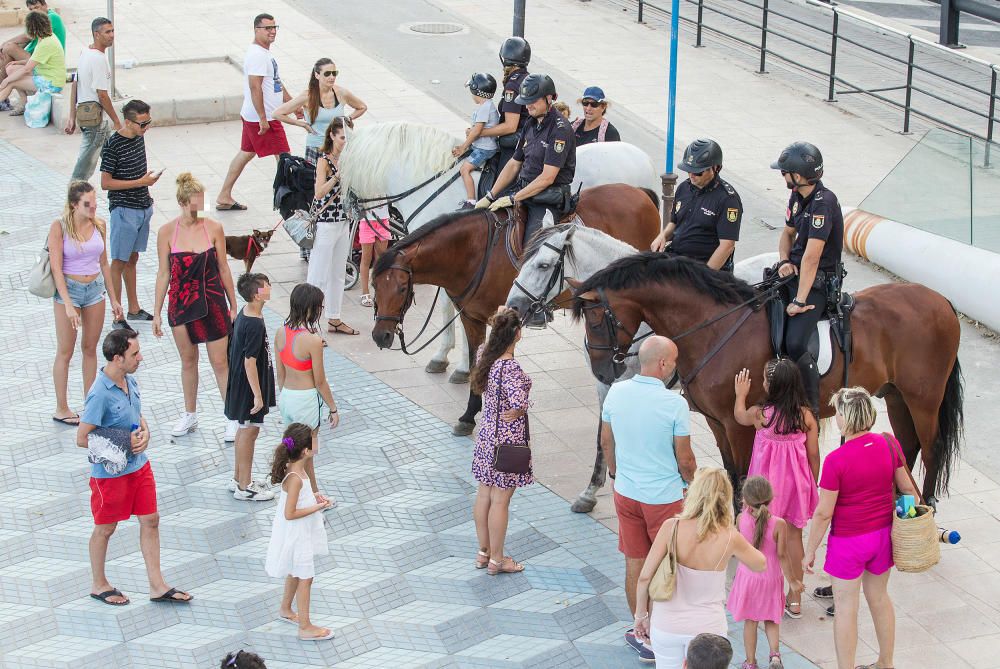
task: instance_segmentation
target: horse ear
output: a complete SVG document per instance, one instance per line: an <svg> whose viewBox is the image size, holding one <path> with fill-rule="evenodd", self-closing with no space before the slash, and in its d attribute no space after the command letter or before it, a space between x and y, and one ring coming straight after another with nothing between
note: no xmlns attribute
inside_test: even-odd
<svg viewBox="0 0 1000 669"><path fill-rule="evenodd" d="M596 301L600 299L596 291L591 290L581 294L573 294L577 298L586 301ZM579 290L582 282L570 277L565 277L565 281L575 291Z"/></svg>
<svg viewBox="0 0 1000 669"><path fill-rule="evenodd" d="M577 280L566 275L565 280L570 286L572 289L577 290L582 284L582 282Z"/></svg>

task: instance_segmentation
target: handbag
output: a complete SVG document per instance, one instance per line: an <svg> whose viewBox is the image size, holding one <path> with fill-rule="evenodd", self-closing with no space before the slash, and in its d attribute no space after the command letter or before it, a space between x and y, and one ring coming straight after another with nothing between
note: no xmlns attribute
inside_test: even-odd
<svg viewBox="0 0 1000 669"><path fill-rule="evenodd" d="M649 595L653 601L668 601L673 597L676 588L677 568L677 539L679 520L675 520L667 555L661 560L650 581L648 588Z"/></svg>
<svg viewBox="0 0 1000 669"><path fill-rule="evenodd" d="M919 504L915 505L917 516L901 518L894 512L891 533L891 539L893 560L897 569L902 572L917 573L928 570L940 561L940 543L933 509L925 504L900 448L898 453L912 485L917 492ZM894 464L892 456L895 449L899 448L898 442L888 433L883 433L890 450L890 463ZM893 483L893 498L895 498L895 483Z"/></svg>
<svg viewBox="0 0 1000 669"><path fill-rule="evenodd" d="M494 449L493 468L498 471L511 474L526 474L530 471L531 463L530 436L530 426L527 413L525 413L525 443L498 443ZM499 422L500 406L498 400L495 431L495 435L499 435ZM498 395L502 388L503 368L501 364L498 386Z"/></svg>
<svg viewBox="0 0 1000 669"><path fill-rule="evenodd" d="M333 202L336 198L331 195L323 206L316 210L315 200L308 211L297 209L289 218L284 219L283 226L290 237L300 248L308 250L313 249L318 218Z"/></svg>
<svg viewBox="0 0 1000 669"><path fill-rule="evenodd" d="M36 262L29 272L28 279L28 288L29 292L38 297L46 299L54 297L56 293L56 288L51 269L51 260L47 240Z"/></svg>
<svg viewBox="0 0 1000 669"><path fill-rule="evenodd" d="M77 124L81 129L86 128L92 128L101 125L104 111L100 103L95 101L89 101L77 104L76 109L76 114Z"/></svg>

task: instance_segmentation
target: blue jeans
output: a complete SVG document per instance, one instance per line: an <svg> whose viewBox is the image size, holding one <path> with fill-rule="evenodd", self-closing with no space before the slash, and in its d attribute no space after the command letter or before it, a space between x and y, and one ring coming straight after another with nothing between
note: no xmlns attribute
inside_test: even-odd
<svg viewBox="0 0 1000 669"><path fill-rule="evenodd" d="M108 120L104 120L100 125L88 128L80 128L83 137L78 156L72 175L72 180L89 180L95 171L104 142L110 135L112 127Z"/></svg>

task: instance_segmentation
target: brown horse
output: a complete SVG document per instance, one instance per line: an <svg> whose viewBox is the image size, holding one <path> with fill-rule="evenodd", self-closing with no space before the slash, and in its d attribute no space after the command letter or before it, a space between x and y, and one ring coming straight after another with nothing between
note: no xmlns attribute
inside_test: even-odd
<svg viewBox="0 0 1000 669"><path fill-rule="evenodd" d="M442 215L398 241L381 256L373 270L377 320L371 334L379 348L390 348L397 333L402 336L403 317L413 301L413 284L430 284L442 288L460 309L471 356L484 341L487 320L505 300L518 271L505 240L514 226L514 235L519 241L524 219L523 211L509 210L495 214L482 210L466 210ZM659 199L653 191L622 184L610 184L583 190L576 211L588 227L593 227L637 247L647 247L659 230ZM454 434L471 435L482 398L470 391L467 409L454 427Z"/></svg>
<svg viewBox="0 0 1000 669"><path fill-rule="evenodd" d="M715 437L725 465L735 484L747 473L754 436L754 428L741 426L734 421L734 376L745 367L754 373L750 401L763 400L760 371L773 354L765 312L753 308L755 293L749 284L726 273L714 271L697 262L647 252L620 259L576 286L573 315L586 321L586 342L593 372L604 382L613 379L640 323L645 321L658 334L675 337L679 352L677 367L691 407L704 415ZM961 438L963 420L961 371L957 355L961 325L948 299L919 284L888 284L870 287L855 294L856 304L852 317L855 350L849 368L851 385L860 385L886 400L893 431L903 446L911 469L919 451L926 472L922 492L929 502L945 492ZM821 415L826 418L834 413L826 401L842 385L844 357L836 350L834 364L821 381ZM729 312L726 316L700 329L699 325Z"/></svg>

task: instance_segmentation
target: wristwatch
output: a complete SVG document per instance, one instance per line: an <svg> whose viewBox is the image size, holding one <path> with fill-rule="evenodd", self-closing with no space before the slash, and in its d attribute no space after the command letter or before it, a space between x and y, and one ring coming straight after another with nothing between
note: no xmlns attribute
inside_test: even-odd
<svg viewBox="0 0 1000 669"><path fill-rule="evenodd" d="M807 305L808 304L802 302L796 298L792 300L791 299L791 304L795 305L799 307L806 307Z"/></svg>

